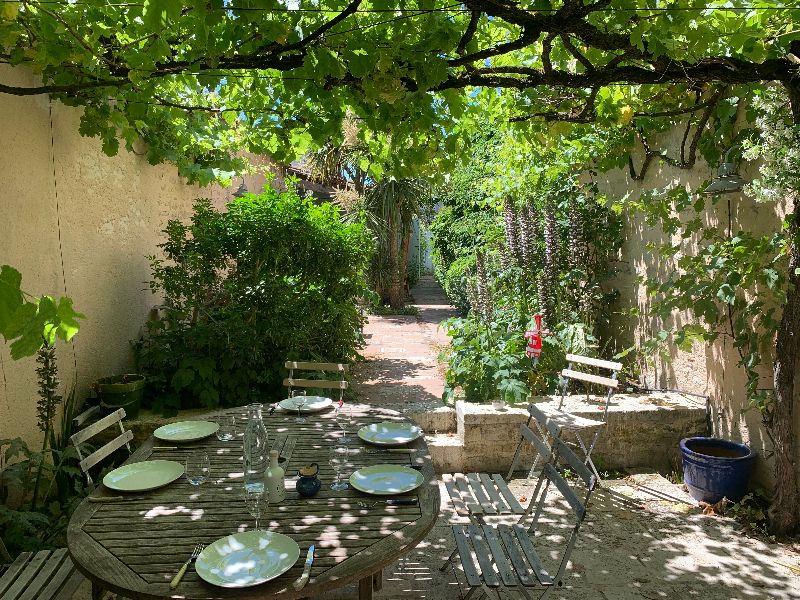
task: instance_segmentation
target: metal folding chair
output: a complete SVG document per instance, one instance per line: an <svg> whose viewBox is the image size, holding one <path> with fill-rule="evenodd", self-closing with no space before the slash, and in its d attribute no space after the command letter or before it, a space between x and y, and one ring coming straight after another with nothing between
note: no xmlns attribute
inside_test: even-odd
<svg viewBox="0 0 800 600"><path fill-rule="evenodd" d="M95 485L90 474L90 469L124 446L131 452L130 442L134 439L133 433L129 430L125 430L122 421L126 414L124 409L120 408L110 414L86 427L82 430L72 435L70 439L77 451L80 461L79 465L86 477L89 485ZM85 448L83 444L93 437L116 423L121 431L120 435L84 457Z"/></svg>
<svg viewBox="0 0 800 600"><path fill-rule="evenodd" d="M339 390L339 401L343 400L344 392L348 387L348 382L344 379L349 369L349 365L340 363L328 363L301 361L285 361L285 368L289 370L288 377L283 380L283 385L287 387L290 397L293 388L335 389ZM335 380L329 379L325 379L295 378L295 370L306 371L312 371L326 373L338 373L339 378Z"/></svg>
<svg viewBox="0 0 800 600"><path fill-rule="evenodd" d="M530 443L533 447L537 460L545 454L550 457L550 448L535 435L529 427L533 415L531 413L526 424L520 426L520 437L511 466L505 479L498 473L443 474L443 480L456 512L460 516L467 516L480 520L487 516L513 515L522 518L530 509L523 507L508 487L506 480L510 480L522 455L523 449ZM558 438L560 431L555 424L545 424L545 427L550 427L550 435ZM529 473L530 479L536 464L535 461Z"/></svg>
<svg viewBox="0 0 800 600"><path fill-rule="evenodd" d="M570 354L566 356L568 367L562 370L560 380L561 395L559 403L556 408L542 404L531 404L529 411L535 420L541 434L545 437L563 437L564 430L570 432L575 438L584 455L584 462L591 470L597 479L601 479L599 473L592 460L591 455L602 431L607 422L609 406L613 395L619 384L617 376L622 367L622 363ZM605 399L601 401L602 419L598 420L581 417L567 412L562 408L568 391L569 383L572 379L586 384L600 386L607 389ZM594 367L611 372L608 376L591 373L578 368ZM588 445L582 434L586 436L587 432L592 432ZM587 400L589 395L587 386Z"/></svg>
<svg viewBox="0 0 800 600"><path fill-rule="evenodd" d="M575 545L580 527L585 517L587 505L598 480L564 442L557 437L553 438L552 453L543 441L525 424L521 428L524 438L535 446L545 461L528 509L536 507L532 521L526 529L520 522L514 525L501 524L494 526L479 520L466 525L452 525L457 548L440 570L445 569L458 553L463 569L466 582L470 589L463 600L467 600L477 593L500 599L499 587L511 588L530 600L529 588L537 588L543 591L540 597L545 597L554 589L562 584L567 564ZM542 533L539 529L540 519L552 506L547 497L551 483L574 515L574 523L556 562L543 560L536 549L536 533ZM583 487L582 499L554 467L558 460L564 461L577 476L576 486ZM563 506L554 509L559 515L563 515Z"/></svg>

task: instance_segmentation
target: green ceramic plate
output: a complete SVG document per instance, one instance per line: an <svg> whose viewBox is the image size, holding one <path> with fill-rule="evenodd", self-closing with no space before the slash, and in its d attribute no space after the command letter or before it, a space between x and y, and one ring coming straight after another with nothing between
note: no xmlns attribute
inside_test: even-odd
<svg viewBox="0 0 800 600"><path fill-rule="evenodd" d="M285 399L279 402L279 407L286 411L297 412L298 405L300 405L300 413L309 413L321 411L330 406L333 402L331 398L316 396L296 396L296 397Z"/></svg>
<svg viewBox="0 0 800 600"><path fill-rule="evenodd" d="M171 423L160 427L154 431L154 436L160 440L172 442L189 442L199 440L207 437L215 433L219 428L218 423L203 421L186 421Z"/></svg>
<svg viewBox="0 0 800 600"><path fill-rule="evenodd" d="M357 470L350 476L349 481L354 488L366 493L378 495L385 495L398 494L410 491L420 486L424 481L423 476L420 472L405 466L389 464L382 464L367 467Z"/></svg>
<svg viewBox="0 0 800 600"><path fill-rule="evenodd" d="M400 422L381 422L359 428L358 434L359 438L370 443L380 445L400 445L408 443L416 439L422 435L422 430L417 426L410 423Z"/></svg>
<svg viewBox="0 0 800 600"><path fill-rule="evenodd" d="M300 553L299 545L291 538L279 533L261 530L257 530L233 534L217 540L205 548L199 555L196 561L195 568L198 575L207 582L224 588L238 588L254 586L266 582L279 576L291 568L296 562Z"/></svg>
<svg viewBox="0 0 800 600"><path fill-rule="evenodd" d="M184 466L179 462L164 460L150 460L124 465L106 474L103 480L103 484L110 489L126 492L145 491L156 489L168 484L182 476L184 472Z"/></svg>

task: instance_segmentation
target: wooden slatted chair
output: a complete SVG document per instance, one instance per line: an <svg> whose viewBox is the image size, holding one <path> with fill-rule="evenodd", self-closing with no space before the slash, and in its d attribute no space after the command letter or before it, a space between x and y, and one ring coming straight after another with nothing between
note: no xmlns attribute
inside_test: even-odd
<svg viewBox="0 0 800 600"><path fill-rule="evenodd" d="M456 512L460 516L467 516L481 519L486 516L514 515L521 518L530 511L531 503L524 508L509 489L506 480L510 480L519 462L524 447L531 443L536 454L536 460L530 470L529 477L530 479L540 459L551 456L550 448L533 433L529 426L533 417L530 406L528 422L520 426L520 437L511 466L505 479L499 474L478 473L443 475L443 480ZM544 426L549 428L549 436L558 437L561 430L553 423L548 423L545 419Z"/></svg>
<svg viewBox="0 0 800 600"><path fill-rule="evenodd" d="M283 380L283 385L288 387L290 397L294 387L302 388L325 389L339 389L339 401L343 400L344 391L348 388L348 382L344 379L349 369L349 365L340 363L330 363L299 361L286 361L285 368L289 370L289 376ZM328 373L338 373L339 377L337 380L325 379L295 378L295 370L304 371L310 371Z"/></svg>
<svg viewBox="0 0 800 600"><path fill-rule="evenodd" d="M463 600L467 600L476 593L482 592L491 597L501 598L499 591L500 586L514 589L527 599L531 598L528 589L535 588L543 590L540 598L546 596L562 583L568 561L576 542L578 533L586 513L586 507L597 482L596 477L560 438L554 438L551 452L547 445L527 427L523 425L523 435L535 445L545 461L532 498L531 507L536 501L536 510L529 526L501 524L494 526L481 521L471 521L468 525L458 524L452 526L457 549L440 570L445 569L457 553L460 558L467 585L471 588ZM546 512L548 490L551 484L569 506L575 518L574 523L559 556L550 569L550 561L543 561L534 544L542 515ZM557 459L563 460L577 475L579 484L585 491L582 499L559 473L554 465ZM563 506L558 506L554 511L563 514Z"/></svg>
<svg viewBox="0 0 800 600"><path fill-rule="evenodd" d="M65 547L55 550L43 550L36 553L28 552L21 553L8 567L0 578L0 600L69 600L84 580L84 576L76 569ZM4 545L0 542L4 556L8 556Z"/></svg>
<svg viewBox="0 0 800 600"><path fill-rule="evenodd" d="M599 481L601 478L591 458L591 454L607 422L609 406L613 395L619 384L617 376L622 367L621 363L577 355L569 354L565 357L568 362L567 368L562 370L560 380L561 395L559 403L556 408L540 404L533 404L528 408L539 428L539 432L546 438L550 436L561 437L565 431L570 432L575 438L584 455L584 461ZM570 381L580 381L586 384L596 385L606 389L606 397L599 407L602 411L602 419L591 419L571 414L562 409L568 390ZM585 371L589 367L610 371L610 375L600 375ZM588 440L587 432L592 438L587 445L584 435Z"/></svg>
<svg viewBox="0 0 800 600"><path fill-rule="evenodd" d="M87 479L89 485L94 485L90 472L90 469L119 449L125 446L130 454L131 450L130 443L133 439L133 433L123 427L122 421L126 413L122 407L71 436L70 439L77 451L80 461L80 467ZM121 431L120 435L93 452L84 457L82 445L90 439L117 422Z"/></svg>

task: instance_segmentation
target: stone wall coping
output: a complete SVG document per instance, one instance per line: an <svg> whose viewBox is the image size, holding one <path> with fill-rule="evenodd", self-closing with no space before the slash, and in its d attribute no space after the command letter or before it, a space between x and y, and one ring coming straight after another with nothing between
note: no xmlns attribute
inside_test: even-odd
<svg viewBox="0 0 800 600"><path fill-rule="evenodd" d="M675 392L657 392L653 393L635 393L615 394L608 409L609 413L646 412L706 409L707 403L706 399ZM469 403L459 399L456 404L457 421L462 422L466 415L493 415L497 417L504 415L521 415L527 417L528 402L508 405L501 409L496 409L490 404ZM581 394L566 396L562 409L571 413L590 417L602 414L603 402L606 396L590 395ZM534 396L529 402L557 406L560 396Z"/></svg>

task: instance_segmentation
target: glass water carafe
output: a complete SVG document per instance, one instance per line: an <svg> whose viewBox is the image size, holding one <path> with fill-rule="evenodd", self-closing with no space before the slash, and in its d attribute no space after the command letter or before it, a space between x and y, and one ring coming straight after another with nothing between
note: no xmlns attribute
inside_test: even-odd
<svg viewBox="0 0 800 600"><path fill-rule="evenodd" d="M269 444L267 431L262 419L262 404L258 403L248 404L248 422L244 437L244 485L246 489L252 491L263 490L264 473L269 464Z"/></svg>

